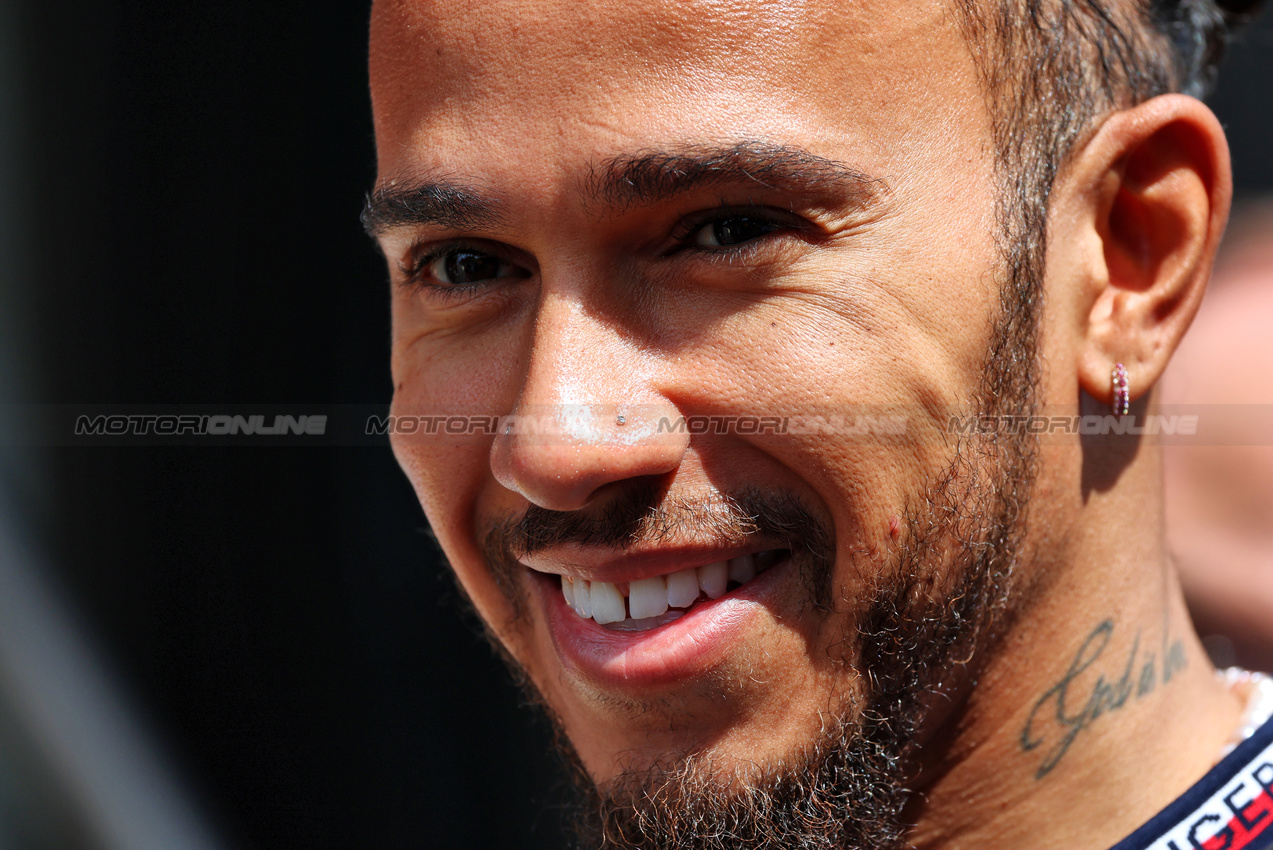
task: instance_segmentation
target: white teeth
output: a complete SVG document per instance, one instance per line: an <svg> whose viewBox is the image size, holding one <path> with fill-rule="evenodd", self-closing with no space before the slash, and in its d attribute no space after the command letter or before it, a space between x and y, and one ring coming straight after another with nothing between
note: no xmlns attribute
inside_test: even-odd
<svg viewBox="0 0 1273 850"><path fill-rule="evenodd" d="M662 616L668 609L668 591L666 583L662 575L630 582L629 609L633 619L641 619Z"/></svg>
<svg viewBox="0 0 1273 850"><path fill-rule="evenodd" d="M700 592L699 579L696 570L691 568L677 572L667 576L667 602L670 607L679 608L688 608L698 597Z"/></svg>
<svg viewBox="0 0 1273 850"><path fill-rule="evenodd" d="M625 623L623 628L652 628L671 620L663 615L681 615L686 612L671 610L691 608L702 593L711 599L717 599L725 594L731 582L745 584L758 574L758 560L767 568L776 558L766 556L781 554L774 551L759 560L755 553L666 575L634 580L627 584L628 593L626 600L618 584L561 575L561 590L566 603L581 617L594 619L599 624Z"/></svg>
<svg viewBox="0 0 1273 850"><path fill-rule="evenodd" d="M607 582L593 581L590 587L590 597L593 619L599 624L604 624L622 621L626 618L624 599L615 584Z"/></svg>
<svg viewBox="0 0 1273 850"><path fill-rule="evenodd" d="M756 576L755 555L746 555L729 560L728 578L741 584L748 582Z"/></svg>
<svg viewBox="0 0 1273 850"><path fill-rule="evenodd" d="M728 567L727 562L723 561L699 567L697 571L698 581L703 591L709 598L714 599L718 598L726 592L728 581Z"/></svg>

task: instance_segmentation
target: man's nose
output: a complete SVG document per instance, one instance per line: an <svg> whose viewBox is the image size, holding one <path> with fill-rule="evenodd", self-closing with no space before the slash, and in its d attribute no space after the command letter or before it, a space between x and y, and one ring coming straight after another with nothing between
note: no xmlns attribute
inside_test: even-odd
<svg viewBox="0 0 1273 850"><path fill-rule="evenodd" d="M557 299L542 304L537 319L525 378L514 411L501 425L491 450L491 466L497 481L540 507L560 511L576 511L588 505L608 485L636 478L665 475L679 467L690 440L676 407L651 384L647 360L610 322L588 314L577 304Z"/></svg>

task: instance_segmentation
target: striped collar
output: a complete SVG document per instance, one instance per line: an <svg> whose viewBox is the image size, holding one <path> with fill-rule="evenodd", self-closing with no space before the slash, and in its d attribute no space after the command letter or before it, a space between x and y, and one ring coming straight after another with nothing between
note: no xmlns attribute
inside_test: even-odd
<svg viewBox="0 0 1273 850"><path fill-rule="evenodd" d="M1273 850L1273 720L1268 720L1226 756L1196 784L1148 822L1110 850Z"/></svg>

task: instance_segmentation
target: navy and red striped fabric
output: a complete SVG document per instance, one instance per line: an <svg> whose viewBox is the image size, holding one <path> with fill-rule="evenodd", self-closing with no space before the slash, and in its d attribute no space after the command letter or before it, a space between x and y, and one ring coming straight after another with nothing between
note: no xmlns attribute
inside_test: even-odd
<svg viewBox="0 0 1273 850"><path fill-rule="evenodd" d="M1225 758L1192 788L1131 835L1110 850L1273 850L1273 720L1270 720Z"/></svg>

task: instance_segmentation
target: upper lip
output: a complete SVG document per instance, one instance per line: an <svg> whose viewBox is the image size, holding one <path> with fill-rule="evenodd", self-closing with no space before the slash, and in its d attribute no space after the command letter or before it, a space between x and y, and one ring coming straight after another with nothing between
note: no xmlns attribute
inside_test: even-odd
<svg viewBox="0 0 1273 850"><path fill-rule="evenodd" d="M522 564L537 572L564 575L591 581L600 581L618 584L663 575L743 556L785 547L774 542L753 539L731 547L714 544L692 544L630 549L619 552L613 549L563 544L519 558Z"/></svg>

